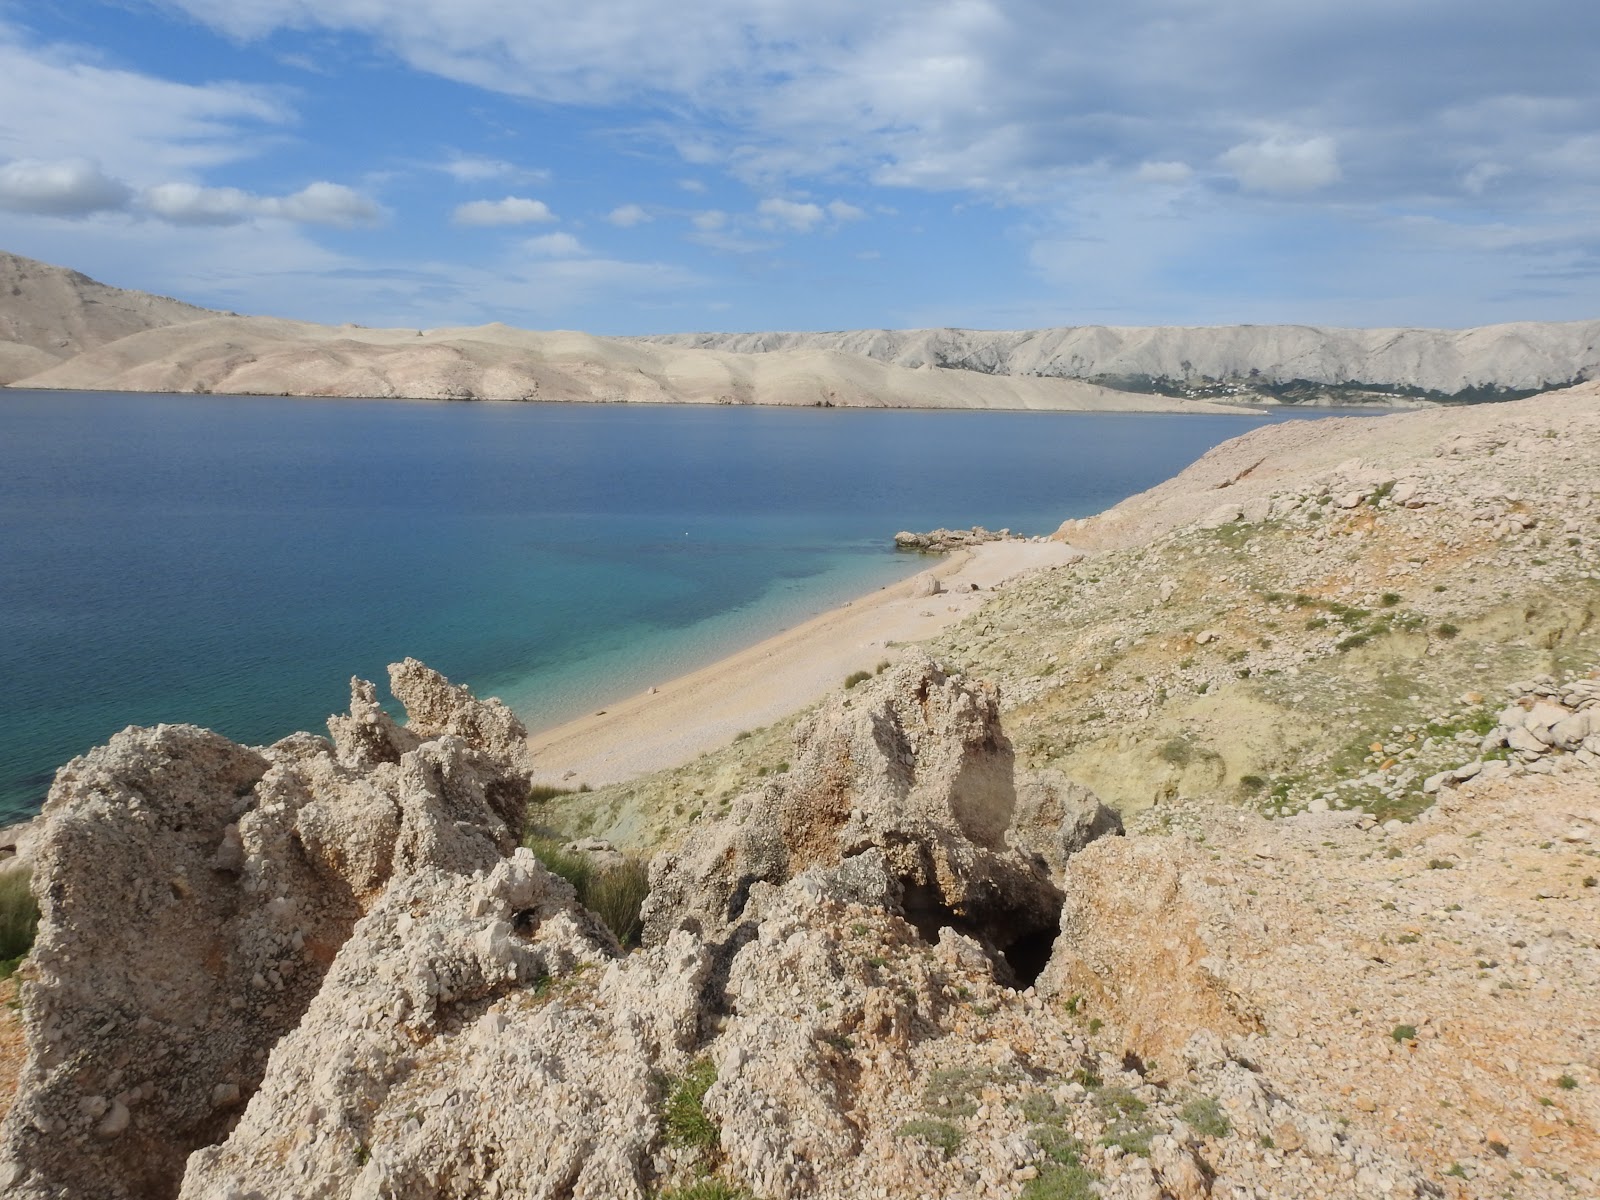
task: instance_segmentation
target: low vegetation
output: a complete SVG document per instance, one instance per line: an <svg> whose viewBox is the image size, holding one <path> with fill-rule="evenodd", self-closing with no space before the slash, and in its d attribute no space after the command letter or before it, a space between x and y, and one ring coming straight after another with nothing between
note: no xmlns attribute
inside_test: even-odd
<svg viewBox="0 0 1600 1200"><path fill-rule="evenodd" d="M649 889L647 864L641 859L627 856L620 865L601 869L587 853L566 850L560 839L532 832L524 838L524 845L533 851L547 869L571 883L579 902L597 916L611 931L621 945L628 948L638 945L642 931L641 910Z"/></svg>
<svg viewBox="0 0 1600 1200"><path fill-rule="evenodd" d="M13 974L33 945L40 916L39 909L31 891L31 872L21 869L0 874L0 980Z"/></svg>

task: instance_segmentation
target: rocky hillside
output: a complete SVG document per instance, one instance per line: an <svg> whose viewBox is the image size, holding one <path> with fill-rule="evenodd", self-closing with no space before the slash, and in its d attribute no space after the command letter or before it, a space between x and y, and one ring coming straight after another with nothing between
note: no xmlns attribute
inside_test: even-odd
<svg viewBox="0 0 1600 1200"><path fill-rule="evenodd" d="M931 330L673 335L649 341L750 353L818 349L848 352L912 368L934 366L991 374L1081 379L1114 388L1171 395L1339 403L1506 399L1573 384L1600 374L1600 320L1562 324L1518 323L1463 330L1395 329L1346 329L1308 326L1158 327L1071 327L1023 331Z"/></svg>
<svg viewBox="0 0 1600 1200"><path fill-rule="evenodd" d="M110 288L67 270L0 253L0 384L39 389L573 402L751 404L858 407L1156 411L1193 410L1196 404L1157 395L1139 396L1068 379L985 377L944 369L916 370L834 350L808 349L757 355L650 345L572 333L531 332L496 324L473 328L373 329L221 314L157 297Z"/></svg>
<svg viewBox="0 0 1600 1200"><path fill-rule="evenodd" d="M1514 404L1262 429L1215 450L1180 477L1064 532L1083 558L1009 584L973 617L801 715L664 776L523 807L532 766L516 719L410 660L390 669L408 724L396 725L361 680L329 733L248 749L187 725L129 730L60 771L30 852L44 921L20 993L29 1056L0 1135L0 1186L21 1197L612 1197L1268 1200L1272 1197L1581 1197L1600 1183L1600 394L1600 385ZM641 948L628 949L517 838L523 830L630 834L653 850ZM565 853L615 855L593 839Z"/></svg>
<svg viewBox="0 0 1600 1200"><path fill-rule="evenodd" d="M139 332L188 323L217 313L163 297L106 286L78 273L0 251L0 385L36 374L79 354Z"/></svg>

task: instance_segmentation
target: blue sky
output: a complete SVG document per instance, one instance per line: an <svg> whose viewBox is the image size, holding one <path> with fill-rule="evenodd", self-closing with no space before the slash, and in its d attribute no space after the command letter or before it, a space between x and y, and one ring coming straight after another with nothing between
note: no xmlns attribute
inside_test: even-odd
<svg viewBox="0 0 1600 1200"><path fill-rule="evenodd" d="M1266 323L1448 326L1600 317L1600 6L1576 0L1232 0L875 0L711 0L674 4L625 0L0 0L0 248L70 266L113 283L241 311L375 325L510 324L619 334L714 329Z"/></svg>

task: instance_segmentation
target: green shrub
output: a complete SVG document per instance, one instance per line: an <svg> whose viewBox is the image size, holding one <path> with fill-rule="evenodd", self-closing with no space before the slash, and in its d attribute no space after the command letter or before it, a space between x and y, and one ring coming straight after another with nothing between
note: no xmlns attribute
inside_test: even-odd
<svg viewBox="0 0 1600 1200"><path fill-rule="evenodd" d="M890 660L880 660L875 667L874 674L881 674L891 666Z"/></svg>
<svg viewBox="0 0 1600 1200"><path fill-rule="evenodd" d="M1572 1090L1578 1088L1578 1082L1571 1074L1563 1074L1558 1078L1557 1083L1558 1088L1565 1090Z"/></svg>
<svg viewBox="0 0 1600 1200"><path fill-rule="evenodd" d="M736 1186L714 1178L705 1178L682 1187L669 1189L660 1193L659 1200L753 1200L752 1193L744 1187Z"/></svg>
<svg viewBox="0 0 1600 1200"><path fill-rule="evenodd" d="M1020 1099L1019 1108L1024 1118L1031 1123L1037 1124L1061 1120L1063 1113L1062 1106L1049 1093L1039 1090L1030 1090Z"/></svg>
<svg viewBox="0 0 1600 1200"><path fill-rule="evenodd" d="M561 796L574 794L574 789L556 785L542 784L534 784L529 787L528 804L539 804Z"/></svg>
<svg viewBox="0 0 1600 1200"><path fill-rule="evenodd" d="M706 1114L703 1105L704 1095L716 1081L715 1067L705 1058L693 1063L682 1076L670 1082L663 1114L665 1137L669 1145L692 1148L707 1154L716 1149L719 1143L719 1130Z"/></svg>
<svg viewBox="0 0 1600 1200"><path fill-rule="evenodd" d="M1119 1119L1112 1123L1100 1140L1101 1145L1118 1147L1126 1154L1149 1157L1152 1139L1157 1131L1142 1121Z"/></svg>
<svg viewBox="0 0 1600 1200"><path fill-rule="evenodd" d="M1452 639L1456 637L1460 631L1458 627L1451 623L1445 622L1437 626L1435 631L1439 637L1446 639Z"/></svg>
<svg viewBox="0 0 1600 1200"><path fill-rule="evenodd" d="M1202 1096L1190 1100L1181 1109L1179 1114L1183 1121L1202 1136L1217 1138L1226 1137L1232 1130L1231 1122L1216 1099Z"/></svg>
<svg viewBox="0 0 1600 1200"><path fill-rule="evenodd" d="M1027 1135L1053 1163L1064 1165L1079 1165L1084 1148L1083 1143L1065 1130L1055 1125L1041 1125L1030 1129Z"/></svg>
<svg viewBox="0 0 1600 1200"><path fill-rule="evenodd" d="M1398 605L1402 598L1398 593L1387 592L1382 595L1380 599L1380 604L1385 607L1392 607Z"/></svg>
<svg viewBox="0 0 1600 1200"><path fill-rule="evenodd" d="M948 1122L928 1119L914 1119L904 1123L896 1131L896 1137L916 1139L939 1148L947 1159L951 1157L960 1144L964 1136L961 1130Z"/></svg>
<svg viewBox="0 0 1600 1200"><path fill-rule="evenodd" d="M629 857L623 864L600 873L592 880L584 903L613 933L623 947L638 945L642 932L642 906L649 892L648 867L644 861Z"/></svg>
<svg viewBox="0 0 1600 1200"><path fill-rule="evenodd" d="M871 672L857 670L846 676L843 686L845 690L849 690L853 688L858 684L866 681L872 678Z"/></svg>
<svg viewBox="0 0 1600 1200"><path fill-rule="evenodd" d="M592 912L609 928L623 947L638 945L642 931L641 910L649 889L647 863L635 858L628 858L620 865L601 871L585 853L565 850L560 840L531 833L524 841L546 868L572 885L579 903Z"/></svg>
<svg viewBox="0 0 1600 1200"><path fill-rule="evenodd" d="M1407 1024L1401 1024L1394 1027L1390 1035L1393 1040L1398 1043L1417 1039L1417 1031L1414 1026Z"/></svg>
<svg viewBox="0 0 1600 1200"><path fill-rule="evenodd" d="M1020 1200L1094 1200L1097 1194L1093 1186L1099 1177L1080 1165L1068 1165L1052 1165L1044 1167L1037 1177L1027 1183L1020 1194Z"/></svg>
<svg viewBox="0 0 1600 1200"><path fill-rule="evenodd" d="M9 977L27 954L33 945L40 916L39 910L31 892L31 871L25 868L11 870L0 875L0 979Z"/></svg>
<svg viewBox="0 0 1600 1200"><path fill-rule="evenodd" d="M1104 1088L1095 1096L1095 1104L1105 1112L1128 1118L1137 1118L1143 1116L1147 1110L1147 1105L1129 1089L1121 1086Z"/></svg>
<svg viewBox="0 0 1600 1200"><path fill-rule="evenodd" d="M1187 765L1193 757L1193 748L1186 738L1174 737L1163 743L1157 751L1158 756L1167 763L1179 766Z"/></svg>

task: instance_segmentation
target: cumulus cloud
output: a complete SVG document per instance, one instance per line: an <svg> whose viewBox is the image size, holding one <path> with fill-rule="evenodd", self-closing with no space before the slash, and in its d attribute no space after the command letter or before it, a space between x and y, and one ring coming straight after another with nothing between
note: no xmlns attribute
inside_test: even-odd
<svg viewBox="0 0 1600 1200"><path fill-rule="evenodd" d="M305 223L326 225L345 228L374 223L380 219L382 211L375 202L348 186L322 181L318 181L291 195L280 198L267 198L262 201L264 214Z"/></svg>
<svg viewBox="0 0 1600 1200"><path fill-rule="evenodd" d="M543 201L509 195L498 201L480 200L464 203L456 207L452 216L453 223L464 226L489 227L555 222L557 218Z"/></svg>
<svg viewBox="0 0 1600 1200"><path fill-rule="evenodd" d="M139 199L143 209L177 226L234 226L254 218L275 218L313 226L335 226L342 229L373 224L382 218L382 207L351 187L319 180L290 195L257 195L235 187L202 187L184 182L148 187Z"/></svg>
<svg viewBox="0 0 1600 1200"><path fill-rule="evenodd" d="M523 244L526 249L539 256L549 258L574 258L584 256L587 252L578 239L569 233L555 232L526 240Z"/></svg>
<svg viewBox="0 0 1600 1200"><path fill-rule="evenodd" d="M178 225L233 225L256 218L275 218L300 223L346 228L375 223L382 217L382 209L374 201L348 186L319 180L292 194L283 196L261 196L233 187L206 187L184 182L161 184L146 190L139 199L146 212Z"/></svg>
<svg viewBox="0 0 1600 1200"><path fill-rule="evenodd" d="M712 209L697 213L691 218L691 222L697 230L704 232L712 232L722 228L728 223L728 214L721 210Z"/></svg>
<svg viewBox="0 0 1600 1200"><path fill-rule="evenodd" d="M258 212L259 198L237 188L214 188L179 182L163 184L147 189L141 197L142 207L164 220L181 225L228 225L243 222Z"/></svg>
<svg viewBox="0 0 1600 1200"><path fill-rule="evenodd" d="M618 206L608 214L606 219L612 224L621 228L630 228L652 220L650 214L640 205L631 203Z"/></svg>
<svg viewBox="0 0 1600 1200"><path fill-rule="evenodd" d="M827 205L827 212L836 222L843 223L864 219L866 215L863 209L836 198Z"/></svg>
<svg viewBox="0 0 1600 1200"><path fill-rule="evenodd" d="M1338 181L1341 177L1336 145L1332 138L1325 136L1297 139L1283 135L1273 135L1260 140L1235 145L1220 156L1219 163L1232 173L1244 187L1264 192L1287 193L1312 191Z"/></svg>
<svg viewBox="0 0 1600 1200"><path fill-rule="evenodd" d="M824 219L824 211L819 205L808 202L796 202L780 198L766 198L759 203L757 210L769 228L786 227L797 232L809 232Z"/></svg>
<svg viewBox="0 0 1600 1200"><path fill-rule="evenodd" d="M0 166L0 207L10 211L62 217L81 217L97 212L124 208L131 196L130 188L104 174L97 163L84 157L50 161L23 158Z"/></svg>

